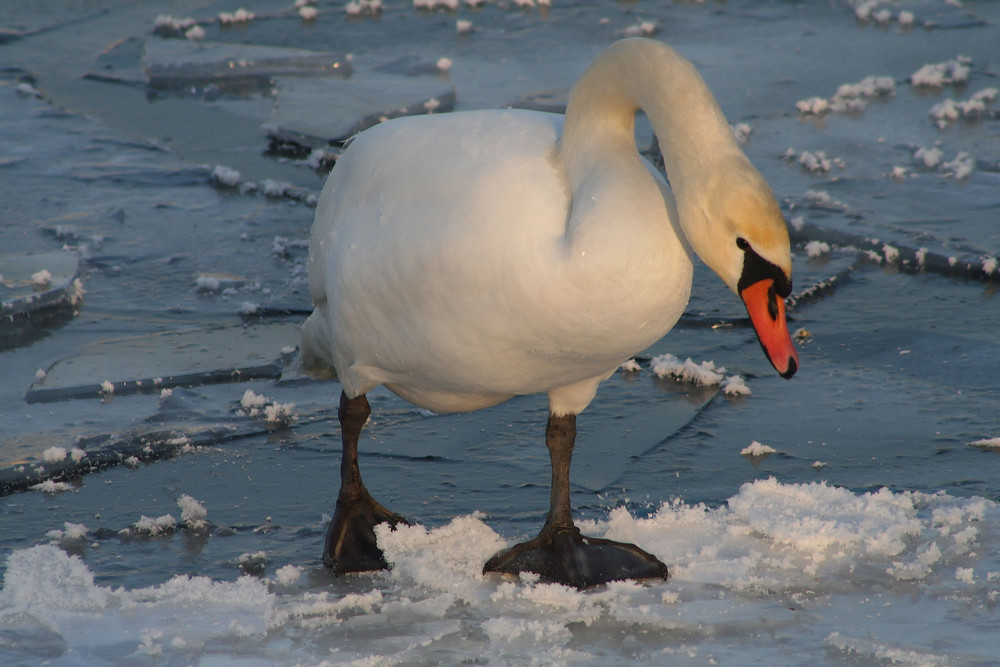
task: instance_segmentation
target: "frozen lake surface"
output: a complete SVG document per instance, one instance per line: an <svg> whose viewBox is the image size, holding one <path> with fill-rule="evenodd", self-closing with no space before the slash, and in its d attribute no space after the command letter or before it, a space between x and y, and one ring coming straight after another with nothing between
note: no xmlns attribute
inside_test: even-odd
<svg viewBox="0 0 1000 667"><path fill-rule="evenodd" d="M408 0L353 4L316 2L313 20L290 0L245 2L252 20L235 21L239 2L75 3L57 1L0 8L0 277L0 559L0 662L13 665L418 664L996 664L1000 626L1000 303L1000 121L1000 5L992 2L632 2L553 0L551 8L507 0L419 10ZM380 536L392 571L335 579L319 559L339 480L338 383L304 378L296 370L298 326L310 308L305 282L306 243L315 199L344 136L391 115L517 105L555 110L593 55L616 38L640 32L668 42L697 64L791 222L796 285L790 325L799 332L800 372L788 383L772 373L734 296L704 267L697 268L692 302L680 326L606 383L580 420L572 503L586 533L634 542L669 564L671 579L655 584L619 583L584 592L527 580L482 578L481 563L498 550L537 532L547 507L549 470L543 440L546 400L532 395L474 414L432 416L380 389L360 449L367 486L414 526ZM666 353L738 374L751 392L743 397L663 374ZM640 122L638 145L651 146L652 136Z"/></svg>

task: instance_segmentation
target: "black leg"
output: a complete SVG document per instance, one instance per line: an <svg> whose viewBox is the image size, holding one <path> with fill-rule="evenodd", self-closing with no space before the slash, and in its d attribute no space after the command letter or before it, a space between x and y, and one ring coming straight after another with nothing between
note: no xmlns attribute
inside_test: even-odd
<svg viewBox="0 0 1000 667"><path fill-rule="evenodd" d="M632 544L582 536L573 522L570 501L569 473L576 432L576 415L559 416L550 414L546 430L546 444L549 450L552 467L552 481L549 513L541 533L535 538L496 555L485 564L484 572L515 574L526 571L536 573L545 581L560 583L582 589L612 581L626 579L667 578L667 567L654 556Z"/></svg>
<svg viewBox="0 0 1000 667"><path fill-rule="evenodd" d="M323 557L323 563L338 575L347 573L387 569L388 565L377 543L374 531L375 526L386 522L394 526L400 523L407 524L406 520L386 509L373 499L363 484L358 463L358 442L361 431L370 413L370 407L365 394L349 400L342 392L338 414L342 432L343 451L341 465L341 484L334 516L328 529Z"/></svg>

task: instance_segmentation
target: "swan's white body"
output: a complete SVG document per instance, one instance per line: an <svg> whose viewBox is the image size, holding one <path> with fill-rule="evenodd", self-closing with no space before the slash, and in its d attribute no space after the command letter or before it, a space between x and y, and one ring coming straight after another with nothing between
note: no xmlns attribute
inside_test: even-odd
<svg viewBox="0 0 1000 667"><path fill-rule="evenodd" d="M310 290L316 309L302 328L302 351L306 364L334 368L349 398L382 384L412 403L439 412L479 409L521 394L548 392L552 414L577 414L591 402L599 383L632 355L648 347L672 328L688 303L692 274L691 248L736 291L744 261L735 239L746 238L761 257L790 276L788 236L770 190L739 149L717 104L691 64L660 43L626 39L602 53L573 89L565 122L561 115L527 111L495 110L396 119L360 134L339 160L324 189L316 212L309 257ZM646 110L659 139L673 191L636 150L633 126L636 107Z"/></svg>

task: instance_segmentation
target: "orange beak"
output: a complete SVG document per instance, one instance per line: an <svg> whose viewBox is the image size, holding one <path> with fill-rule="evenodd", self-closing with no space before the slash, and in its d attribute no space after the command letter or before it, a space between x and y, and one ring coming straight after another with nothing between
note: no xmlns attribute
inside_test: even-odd
<svg viewBox="0 0 1000 667"><path fill-rule="evenodd" d="M798 356L793 344L786 321L784 299L777 296L774 287L774 280L767 278L754 283L744 288L740 293L760 343L767 357L779 374L786 379L794 375L798 367Z"/></svg>

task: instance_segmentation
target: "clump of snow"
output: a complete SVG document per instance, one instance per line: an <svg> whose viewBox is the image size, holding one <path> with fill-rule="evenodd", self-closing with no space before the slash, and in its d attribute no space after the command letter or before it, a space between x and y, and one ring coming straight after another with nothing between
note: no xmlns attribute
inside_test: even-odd
<svg viewBox="0 0 1000 667"><path fill-rule="evenodd" d="M43 451L42 457L44 461L50 463L61 462L67 457L68 453L66 449L58 446L52 446Z"/></svg>
<svg viewBox="0 0 1000 667"><path fill-rule="evenodd" d="M810 465L814 469L819 470L829 466L830 463L817 460Z"/></svg>
<svg viewBox="0 0 1000 667"><path fill-rule="evenodd" d="M800 166L808 172L817 173L826 173L830 171L831 167L835 165L840 168L844 168L845 164L843 160L839 158L831 158L823 151L809 152L811 151L803 151L798 157L797 161Z"/></svg>
<svg viewBox="0 0 1000 667"><path fill-rule="evenodd" d="M185 35L188 31L197 26L196 20L189 18L180 19L169 15L158 15L154 22L153 33L163 37L179 37Z"/></svg>
<svg viewBox="0 0 1000 667"><path fill-rule="evenodd" d="M234 12L220 12L218 15L218 19L221 25L226 26L237 24L245 24L257 18L255 14L244 9L240 8Z"/></svg>
<svg viewBox="0 0 1000 667"><path fill-rule="evenodd" d="M31 83L25 82L20 82L15 87L15 92L22 97L30 97L41 98L41 92L34 87Z"/></svg>
<svg viewBox="0 0 1000 667"><path fill-rule="evenodd" d="M115 393L115 387L113 383L107 380L103 380L100 386L102 394L111 395Z"/></svg>
<svg viewBox="0 0 1000 667"><path fill-rule="evenodd" d="M961 151L952 160L942 163L942 168L945 175L951 176L958 180L966 178L974 171L975 165L975 161L971 158L967 152Z"/></svg>
<svg viewBox="0 0 1000 667"><path fill-rule="evenodd" d="M237 413L244 416L261 417L269 424L280 426L285 426L295 421L294 403L278 403L262 395L258 395L251 389L247 389L240 402L240 408Z"/></svg>
<svg viewBox="0 0 1000 667"><path fill-rule="evenodd" d="M988 275L995 273L1000 267L1000 260L996 257L984 257L981 266L984 273Z"/></svg>
<svg viewBox="0 0 1000 667"><path fill-rule="evenodd" d="M831 112L838 113L847 113L863 111L870 100L893 95L895 91L895 83L891 76L869 76L858 82L841 85L833 97L828 100L820 97L811 97L796 103L797 110L804 115L820 115Z"/></svg>
<svg viewBox="0 0 1000 667"><path fill-rule="evenodd" d="M138 534L151 537L155 537L170 534L176 529L177 521L171 514L167 514L154 518L148 517L144 515L130 528L126 528L119 532L124 535Z"/></svg>
<svg viewBox="0 0 1000 667"><path fill-rule="evenodd" d="M287 425L295 421L296 417L294 410L295 406L293 402L284 404L274 403L264 407L264 413L265 421L270 424L281 425Z"/></svg>
<svg viewBox="0 0 1000 667"><path fill-rule="evenodd" d="M63 528L47 531L46 537L56 542L71 542L85 539L86 535L90 530L84 525L66 521Z"/></svg>
<svg viewBox="0 0 1000 667"><path fill-rule="evenodd" d="M742 456L749 457L760 457L767 456L777 452L774 448L768 445L763 444L757 441L752 441L750 445L742 449L740 453Z"/></svg>
<svg viewBox="0 0 1000 667"><path fill-rule="evenodd" d="M745 381L740 375L732 375L727 377L720 383L720 387L725 395L733 397L748 396L752 393Z"/></svg>
<svg viewBox="0 0 1000 667"><path fill-rule="evenodd" d="M949 124L960 119L973 120L986 116L1000 93L997 88L987 88L976 92L966 100L958 100L946 99L930 108L929 115L939 128L943 129Z"/></svg>
<svg viewBox="0 0 1000 667"><path fill-rule="evenodd" d="M473 25L472 21L464 19L457 19L455 23L456 33L460 35L465 35L473 33Z"/></svg>
<svg viewBox="0 0 1000 667"><path fill-rule="evenodd" d="M639 363L634 359L630 359L625 362L619 366L619 369L626 373L636 373L640 371L641 367Z"/></svg>
<svg viewBox="0 0 1000 667"><path fill-rule="evenodd" d="M971 59L960 54L957 58L939 63L926 64L909 77L912 86L935 87L943 87L948 85L964 83L968 81Z"/></svg>
<svg viewBox="0 0 1000 667"><path fill-rule="evenodd" d="M629 26L618 32L618 35L624 37L648 37L657 33L660 29L656 22L645 20Z"/></svg>
<svg viewBox="0 0 1000 667"><path fill-rule="evenodd" d="M820 115L831 111L829 103L826 99L816 96L815 96L796 102L796 107L799 112L803 114L814 115Z"/></svg>
<svg viewBox="0 0 1000 667"><path fill-rule="evenodd" d="M298 14L303 21L314 21L318 15L318 11L314 6L306 5L298 8ZM358 11L355 13L360 13L360 3L347 3L350 4L354 4L358 6ZM351 14L347 7L344 8L346 13Z"/></svg>
<svg viewBox="0 0 1000 667"><path fill-rule="evenodd" d="M239 309L239 313L244 316L249 316L256 315L260 310L259 304L252 302L244 301Z"/></svg>
<svg viewBox="0 0 1000 667"><path fill-rule="evenodd" d="M283 197L289 192L292 187L289 183L276 181L268 178L263 181L262 188L263 194L268 197L277 198Z"/></svg>
<svg viewBox="0 0 1000 667"><path fill-rule="evenodd" d="M326 169L339 158L340 152L320 147L312 150L305 161L306 165L315 170Z"/></svg>
<svg viewBox="0 0 1000 667"><path fill-rule="evenodd" d="M207 526L207 511L203 504L187 494L183 494L177 499L177 503L181 511L181 521L184 526L190 530L195 531L203 531Z"/></svg>
<svg viewBox="0 0 1000 667"><path fill-rule="evenodd" d="M241 179L241 173L237 170L221 165L216 165L212 170L211 179L214 184L227 187L236 187L239 183Z"/></svg>
<svg viewBox="0 0 1000 667"><path fill-rule="evenodd" d="M947 99L935 105L930 109L929 114L934 120L936 125L940 128L944 128L951 122L956 120L961 116L961 112L956 104L955 100Z"/></svg>
<svg viewBox="0 0 1000 667"><path fill-rule="evenodd" d="M36 370L35 376L35 380L38 381L43 380L47 376L47 372L44 369L40 368Z"/></svg>
<svg viewBox="0 0 1000 667"><path fill-rule="evenodd" d="M955 572L955 579L960 582L971 585L975 583L974 568L958 567Z"/></svg>
<svg viewBox="0 0 1000 667"><path fill-rule="evenodd" d="M184 32L185 38L191 41L198 41L203 39L206 35L205 31L200 25L195 25L190 28Z"/></svg>
<svg viewBox="0 0 1000 667"><path fill-rule="evenodd" d="M419 525L398 525L393 529L387 524L378 525L375 530L379 546L383 549L387 561L392 564L391 576L395 580L449 595L443 613L453 600L472 602L478 598L483 563L505 546L503 540L482 521L479 514L457 517L439 529L431 530ZM428 561L424 555L430 551L438 555L434 562Z"/></svg>
<svg viewBox="0 0 1000 667"><path fill-rule="evenodd" d="M291 586L297 583L300 579L302 575L302 568L289 564L277 569L275 573L275 582L282 586Z"/></svg>
<svg viewBox="0 0 1000 667"><path fill-rule="evenodd" d="M1000 449L1000 437L995 437L991 438L987 438L974 441L968 444L975 447L991 449Z"/></svg>
<svg viewBox="0 0 1000 667"><path fill-rule="evenodd" d="M436 65L437 69L441 72L446 72L450 70L453 65L453 61L449 58L445 57L441 57L436 61Z"/></svg>
<svg viewBox="0 0 1000 667"><path fill-rule="evenodd" d="M198 275L195 281L196 287L198 291L219 291L221 284L219 279L215 276L203 275Z"/></svg>
<svg viewBox="0 0 1000 667"><path fill-rule="evenodd" d="M839 207L843 207L842 203L834 199L828 192L820 190L808 190L804 193L807 204L811 206L824 208Z"/></svg>
<svg viewBox="0 0 1000 667"><path fill-rule="evenodd" d="M72 306L77 306L82 300L87 291L83 288L83 284L79 278L73 279L73 281L68 292L69 302Z"/></svg>
<svg viewBox="0 0 1000 667"><path fill-rule="evenodd" d="M936 147L928 148L921 147L916 150L913 155L914 161L928 169L935 169L940 162L943 155L942 151Z"/></svg>
<svg viewBox="0 0 1000 667"><path fill-rule="evenodd" d="M806 242L805 249L808 257L813 258L819 257L830 252L830 246L827 242L816 240Z"/></svg>
<svg viewBox="0 0 1000 667"><path fill-rule="evenodd" d="M30 278L30 283L37 288L43 288L47 287L51 284L53 277L50 271L46 269L42 269L32 274Z"/></svg>
<svg viewBox="0 0 1000 667"><path fill-rule="evenodd" d="M250 411L262 409L268 402L268 400L265 396L256 394L252 389L247 389L242 398L240 404L245 410ZM251 412L250 416L256 416L256 413Z"/></svg>
<svg viewBox="0 0 1000 667"><path fill-rule="evenodd" d="M63 492L71 490L73 488L70 483L49 479L29 487L32 491L33 490L52 495L56 495Z"/></svg>
<svg viewBox="0 0 1000 667"><path fill-rule="evenodd" d="M78 463L82 460L88 456L86 451L78 447L72 447L69 453L71 459L76 463Z"/></svg>
<svg viewBox="0 0 1000 667"><path fill-rule="evenodd" d="M659 377L670 377L685 382L701 385L717 385L723 381L726 369L722 367L716 367L713 361L707 361L697 364L688 358L682 363L678 357L668 353L653 358L650 363L651 370Z"/></svg>
<svg viewBox="0 0 1000 667"><path fill-rule="evenodd" d="M889 23L892 18L892 14L890 10L883 8L877 10L872 14L872 18L880 25L885 25Z"/></svg>
<svg viewBox="0 0 1000 667"><path fill-rule="evenodd" d="M746 123L740 123L731 126L731 132L738 143L742 145L746 143L753 130L752 126Z"/></svg>
<svg viewBox="0 0 1000 667"><path fill-rule="evenodd" d="M898 23L903 27L910 27L914 25L915 19L915 15L911 12L907 10L899 11L897 18Z"/></svg>
<svg viewBox="0 0 1000 667"><path fill-rule="evenodd" d="M241 554L237 559L237 565L243 573L259 576L263 575L268 561L266 551L258 551L251 553L249 552Z"/></svg>

